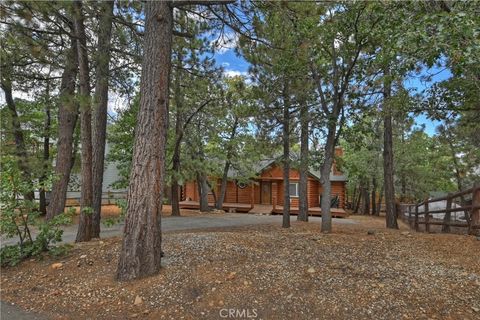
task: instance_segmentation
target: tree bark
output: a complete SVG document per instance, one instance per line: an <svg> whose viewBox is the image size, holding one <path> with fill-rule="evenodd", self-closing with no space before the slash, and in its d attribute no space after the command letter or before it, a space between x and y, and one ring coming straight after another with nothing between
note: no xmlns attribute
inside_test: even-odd
<svg viewBox="0 0 480 320"><path fill-rule="evenodd" d="M7 78L2 75L1 86L5 94L5 98L7 107L10 112L15 143L15 147L16 155L18 159L18 164L22 174L24 181L28 182L32 182L32 176L31 171L28 165L28 156L26 148L25 143L24 135L22 130L17 111L15 102L13 98L12 89L12 85L10 79L5 79ZM24 199L28 201L34 201L35 196L33 189L23 194Z"/></svg>
<svg viewBox="0 0 480 320"><path fill-rule="evenodd" d="M202 173L197 173L197 181L199 197L199 203L200 207L199 208L201 212L209 212L210 208L208 204L208 191L209 189L206 176L205 173L201 172Z"/></svg>
<svg viewBox="0 0 480 320"><path fill-rule="evenodd" d="M75 10L74 19L75 32L77 39L77 47L79 67L79 89L80 111L81 139L81 179L80 216L78 229L76 238L76 242L90 241L92 234L92 205L93 200L92 177L92 155L91 106L90 83L86 35L84 25L83 5L81 1L74 1L73 5Z"/></svg>
<svg viewBox="0 0 480 320"><path fill-rule="evenodd" d="M178 180L180 176L180 167L181 141L183 137L184 130L183 125L183 119L184 115L182 109L184 106L183 92L181 91L182 75L182 70L177 70L174 85L174 95L176 120L175 123L175 144L172 159L172 183L171 187L172 201L172 216L180 216L179 197L178 193L179 187ZM178 50L177 57L177 63L182 66L183 58L182 50Z"/></svg>
<svg viewBox="0 0 480 320"><path fill-rule="evenodd" d="M376 209L376 215L379 216L380 214L381 206L383 199L384 191L384 187L382 184L382 186L379 193L379 198Z"/></svg>
<svg viewBox="0 0 480 320"><path fill-rule="evenodd" d="M370 190L369 181L367 178L365 182L364 181L363 193L362 198L363 196L363 203L362 214L365 215L369 215L370 213Z"/></svg>
<svg viewBox="0 0 480 320"><path fill-rule="evenodd" d="M223 207L223 205L227 188L228 178L228 172L232 163L228 160L226 160L223 171L222 178L220 186L220 190L218 196L215 207L217 208L215 209L221 210Z"/></svg>
<svg viewBox="0 0 480 320"><path fill-rule="evenodd" d="M140 90L140 109L137 123L131 174L129 189L127 198L128 202L122 246L117 271L117 280L129 280L156 274L161 268L161 216L165 169L165 158L166 136L168 121L169 79L170 77L173 21L173 11L168 2L158 1L145 2L145 11L146 19L144 41L144 54Z"/></svg>
<svg viewBox="0 0 480 320"><path fill-rule="evenodd" d="M78 70L77 44L75 38L71 37L71 48L67 51L66 56L65 69L63 70L60 89L60 100L58 112L58 131L57 152L54 172L56 179L53 184L50 200L47 210L47 221L55 216L64 212L68 185L70 178L71 170L73 166L75 154L74 149L74 134L78 116L78 105L74 98L75 89Z"/></svg>
<svg viewBox="0 0 480 320"><path fill-rule="evenodd" d="M371 201L371 214L373 215L377 215L376 212L376 198L377 182L375 177L373 177L372 180L372 184Z"/></svg>
<svg viewBox="0 0 480 320"><path fill-rule="evenodd" d="M290 98L286 83L285 85L283 95L284 95L283 118L283 171L284 193L283 213L282 228L290 228L290 194L289 189L290 157Z"/></svg>
<svg viewBox="0 0 480 320"><path fill-rule="evenodd" d="M46 191L45 184L47 177L49 165L50 153L50 133L51 123L50 100L50 84L48 81L46 85L45 104L45 119L44 130L43 153L43 171L42 175L39 179L40 184L39 197L39 207L40 211L43 215L47 215Z"/></svg>
<svg viewBox="0 0 480 320"><path fill-rule="evenodd" d="M383 104L384 118L384 148L383 152L384 166L384 186L385 192L386 214L386 228L398 229L397 220L395 210L395 199L394 178L393 139L392 116L390 108L387 106L391 93L391 85L389 80L385 80L384 85L383 96L384 100Z"/></svg>
<svg viewBox="0 0 480 320"><path fill-rule="evenodd" d="M180 200L179 195L179 187L178 180L177 176L172 178L171 191L171 200L172 212L172 216L180 216L180 209L179 204ZM180 158L179 151L174 150L174 153L172 159L172 167L173 175L179 175L180 167Z"/></svg>
<svg viewBox="0 0 480 320"><path fill-rule="evenodd" d="M360 184L358 187L358 196L354 205L354 213L358 213L359 209L360 209L360 205L362 197L362 187Z"/></svg>
<svg viewBox="0 0 480 320"><path fill-rule="evenodd" d="M216 209L221 210L223 207L223 205L227 188L228 178L228 172L230 168L231 164L232 150L231 144L236 135L238 124L238 117L235 117L234 123L231 130L229 140L229 144L227 148L227 152L226 159L223 171L222 179L219 194L216 203Z"/></svg>
<svg viewBox="0 0 480 320"><path fill-rule="evenodd" d="M355 185L353 191L351 201L351 208L353 211L356 202L357 190L357 185Z"/></svg>
<svg viewBox="0 0 480 320"><path fill-rule="evenodd" d="M111 35L113 15L114 1L104 1L99 4L100 10L100 17L98 39L98 49L96 53L96 79L95 92L93 101L92 152L92 177L93 199L92 207L93 211L92 222L92 237L96 238L100 237L101 204L102 200L105 147L106 143L106 131L108 107L109 67L110 57Z"/></svg>
<svg viewBox="0 0 480 320"><path fill-rule="evenodd" d="M331 187L330 174L333 162L334 156L335 143L336 129L336 119L329 119L328 125L328 129L327 138L324 151L324 160L321 166L321 173L320 182L322 186L321 209L322 219L321 232L331 232L332 228L332 220L330 208L331 206Z"/></svg>
<svg viewBox="0 0 480 320"><path fill-rule="evenodd" d="M308 110L308 106L306 102L302 102L300 113L301 132L300 143L300 169L299 192L299 212L296 220L303 221L308 221L308 176L309 156L308 143L309 127Z"/></svg>

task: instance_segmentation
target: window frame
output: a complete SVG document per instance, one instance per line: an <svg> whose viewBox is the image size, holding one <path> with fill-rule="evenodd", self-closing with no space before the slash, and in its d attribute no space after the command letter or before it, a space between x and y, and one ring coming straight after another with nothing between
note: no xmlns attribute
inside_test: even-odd
<svg viewBox="0 0 480 320"><path fill-rule="evenodd" d="M297 182L289 182L289 188L290 197L298 198L299 196L299 183ZM290 191L291 191L290 187L292 186L290 185L294 185L296 186L295 189L296 193L294 196Z"/></svg>

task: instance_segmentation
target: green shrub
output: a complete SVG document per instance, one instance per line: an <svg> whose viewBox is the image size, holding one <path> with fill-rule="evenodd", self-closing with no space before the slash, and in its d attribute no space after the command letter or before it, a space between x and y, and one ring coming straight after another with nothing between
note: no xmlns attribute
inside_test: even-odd
<svg viewBox="0 0 480 320"><path fill-rule="evenodd" d="M124 220L126 212L127 207L127 203L126 199L117 199L116 202L117 205L120 209L120 213L118 217L113 217L105 219L102 219L102 224L107 227L110 227Z"/></svg>
<svg viewBox="0 0 480 320"><path fill-rule="evenodd" d="M70 223L72 215L68 213L60 214L49 221L45 221L41 218L35 202L25 200L22 196L32 190L38 190L39 186L32 182L24 181L18 168L18 163L14 157L3 156L1 161L2 169L2 173L0 176L0 234L10 238L17 237L19 241L16 245L6 246L0 249L0 266L13 266L25 259L33 256L37 256L51 249L51 245L60 242L63 232L60 226ZM35 238L31 235L34 227L38 233Z"/></svg>

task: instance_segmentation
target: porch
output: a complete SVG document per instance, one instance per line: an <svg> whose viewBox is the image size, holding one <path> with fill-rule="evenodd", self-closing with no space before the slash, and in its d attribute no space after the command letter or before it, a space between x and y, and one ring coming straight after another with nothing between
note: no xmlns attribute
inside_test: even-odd
<svg viewBox="0 0 480 320"><path fill-rule="evenodd" d="M344 218L348 216L348 214L344 209L340 208L332 208L330 209L332 217L337 218ZM309 216L320 216L322 215L320 207L310 207L309 209L308 207L308 212ZM277 206L279 205L272 207L272 214L283 214L283 206ZM290 207L290 214L295 215L299 213L299 208L297 207Z"/></svg>
<svg viewBox="0 0 480 320"><path fill-rule="evenodd" d="M245 213L250 211L253 207L254 206L250 204L240 203L234 203L224 202L223 205L222 209L227 212L233 209L237 212L241 212ZM179 205L180 209L193 209L197 210L201 207L198 201L185 200L180 202L179 201ZM208 202L209 207L213 208L216 207L214 203Z"/></svg>
<svg viewBox="0 0 480 320"><path fill-rule="evenodd" d="M271 205L255 204L255 205L240 203L231 203L225 202L223 205L223 210L227 212L233 210L236 212L258 214L283 214L283 206L275 205ZM191 209L198 210L200 206L198 201L189 201L182 201L179 203L181 209ZM331 208L332 217L337 218L344 218L348 216L348 213L344 209L338 208ZM321 216L321 207L309 207L309 216ZM299 207L291 207L290 211L292 215L296 215L299 211ZM214 203L209 203L209 207L213 208L215 206Z"/></svg>

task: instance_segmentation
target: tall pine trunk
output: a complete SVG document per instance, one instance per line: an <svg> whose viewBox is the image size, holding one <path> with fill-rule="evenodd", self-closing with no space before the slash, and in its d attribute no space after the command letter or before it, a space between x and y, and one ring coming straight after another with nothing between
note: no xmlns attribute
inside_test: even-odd
<svg viewBox="0 0 480 320"><path fill-rule="evenodd" d="M308 141L309 129L308 110L308 106L306 102L302 102L300 113L301 132L300 143L301 144L300 151L300 169L299 192L299 213L296 220L303 221L308 221L308 182L309 150Z"/></svg>
<svg viewBox="0 0 480 320"><path fill-rule="evenodd" d="M179 195L179 187L178 180L180 176L180 168L181 160L180 156L181 152L181 141L183 137L184 128L183 127L183 114L182 110L184 106L183 92L181 91L182 77L182 72L178 70L175 77L173 90L174 90L175 113L176 117L175 122L175 144L172 159L172 175L171 194L172 216L180 216ZM177 63L182 66L183 58L182 50L179 50L177 54Z"/></svg>
<svg viewBox="0 0 480 320"><path fill-rule="evenodd" d="M355 185L353 191L351 198L351 209L353 210L355 205L357 193L357 185Z"/></svg>
<svg viewBox="0 0 480 320"><path fill-rule="evenodd" d="M161 268L161 215L165 168L165 153L168 116L169 83L171 64L173 21L173 10L169 2L159 1L145 2L145 11L146 19L144 41L144 54L140 90L140 107L136 129L131 175L127 198L128 202L122 246L117 269L117 280L128 280L156 274Z"/></svg>
<svg viewBox="0 0 480 320"><path fill-rule="evenodd" d="M71 170L73 166L75 154L74 149L74 134L78 116L78 105L74 98L78 68L77 46L76 39L71 36L71 48L67 50L64 69L62 75L60 89L60 94L58 112L58 129L57 152L54 173L56 178L53 183L51 195L49 204L47 208L47 219L51 219L55 216L64 212L68 185L70 178Z"/></svg>
<svg viewBox="0 0 480 320"><path fill-rule="evenodd" d="M379 194L379 198L378 202L376 206L376 216L378 216L380 215L382 200L383 202L384 190L384 185L382 184Z"/></svg>
<svg viewBox="0 0 480 320"><path fill-rule="evenodd" d="M282 228L290 228L290 192L289 188L290 158L290 99L287 87L285 84L284 90L283 123L283 176L284 188L283 213Z"/></svg>
<svg viewBox="0 0 480 320"><path fill-rule="evenodd" d="M362 188L363 188L361 184L359 184L358 189L358 196L354 204L354 213L358 213L358 209L359 210L362 197Z"/></svg>
<svg viewBox="0 0 480 320"><path fill-rule="evenodd" d="M172 212L172 216L180 216L180 209L179 204L180 200L179 195L179 190L178 177L180 174L180 152L179 147L175 147L174 152L172 158L172 173L175 177L172 177L171 192L171 200Z"/></svg>
<svg viewBox="0 0 480 320"><path fill-rule="evenodd" d="M369 215L370 213L370 192L369 180L367 179L365 179L363 184L362 191L362 199L363 197L362 204L362 214L365 215Z"/></svg>
<svg viewBox="0 0 480 320"><path fill-rule="evenodd" d="M331 203L331 186L330 175L331 169L333 164L334 156L336 129L336 119L329 119L328 125L328 129L327 138L324 151L324 160L321 166L321 173L320 182L322 186L321 209L322 220L321 229L322 232L331 232L332 228Z"/></svg>
<svg viewBox="0 0 480 320"><path fill-rule="evenodd" d="M373 215L377 215L376 212L376 196L377 184L376 179L374 176L372 179L372 184L371 201L371 214Z"/></svg>
<svg viewBox="0 0 480 320"><path fill-rule="evenodd" d="M39 195L39 207L40 211L43 215L47 215L47 204L45 183L47 179L48 169L49 169L50 151L50 133L51 123L50 100L50 84L51 83L47 82L46 87L46 92L45 96L47 100L45 102L45 121L44 125L43 158L43 170L42 175L39 179L40 186Z"/></svg>
<svg viewBox="0 0 480 320"><path fill-rule="evenodd" d="M391 94L391 84L387 78L384 82L383 94L384 130L384 148L383 152L384 168L384 181L386 212L386 227L389 228L398 229L397 218L396 216L395 203L394 175L393 142L392 114L388 105Z"/></svg>
<svg viewBox="0 0 480 320"><path fill-rule="evenodd" d="M80 111L81 139L81 179L80 216L76 239L76 242L89 241L92 236L92 204L93 200L92 177L92 162L91 107L90 83L86 35L84 25L83 5L81 1L74 1L73 5L75 13L74 18L75 33L77 38L77 47L79 67L79 89Z"/></svg>
<svg viewBox="0 0 480 320"><path fill-rule="evenodd" d="M92 222L92 237L97 238L100 236L100 228L101 210L105 147L106 143L106 132L108 105L109 71L111 36L113 13L114 1L104 1L99 4L100 7L101 17L99 24L98 43L98 49L96 53L96 77L95 92L93 102L92 153L92 176L93 200L92 207L93 211Z"/></svg>

